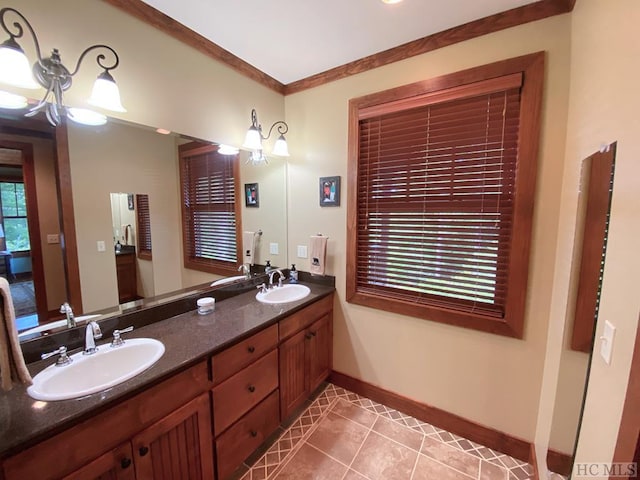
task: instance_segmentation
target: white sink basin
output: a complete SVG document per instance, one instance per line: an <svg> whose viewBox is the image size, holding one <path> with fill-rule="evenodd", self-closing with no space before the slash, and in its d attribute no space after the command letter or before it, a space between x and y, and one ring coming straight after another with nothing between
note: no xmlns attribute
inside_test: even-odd
<svg viewBox="0 0 640 480"><path fill-rule="evenodd" d="M210 286L217 286L222 285L240 280L245 279L245 276L241 275L239 276L234 276L230 277L222 278L213 282Z"/></svg>
<svg viewBox="0 0 640 480"><path fill-rule="evenodd" d="M67 320L65 319L55 321L43 324L38 326L19 333L18 336L19 338L24 337L28 335L66 326ZM92 315L87 315L75 317L76 324L79 325L89 320L101 316L97 314L90 314Z"/></svg>
<svg viewBox="0 0 640 480"><path fill-rule="evenodd" d="M68 399L80 397L108 389L133 377L144 371L160 359L165 350L164 345L158 340L146 338L126 339L124 344L118 347L112 348L109 343L99 346L98 351L92 355L84 355L80 352L70 356L73 363L63 366L50 365L33 378L33 384L27 389L27 393L36 400L51 401Z"/></svg>
<svg viewBox="0 0 640 480"><path fill-rule="evenodd" d="M258 293L255 298L262 303L273 304L278 304L296 301L304 298L310 293L310 289L304 285L294 284L288 284L281 287L275 287L264 293Z"/></svg>

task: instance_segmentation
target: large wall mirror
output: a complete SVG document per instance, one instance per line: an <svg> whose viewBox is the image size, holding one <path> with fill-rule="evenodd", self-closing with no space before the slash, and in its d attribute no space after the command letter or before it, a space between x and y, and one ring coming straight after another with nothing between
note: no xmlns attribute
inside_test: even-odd
<svg viewBox="0 0 640 480"><path fill-rule="evenodd" d="M602 284L614 173L616 144L612 143L585 159L582 163L572 262L570 289L554 411L547 462L552 471L568 476L572 470L574 452L579 431L591 356L594 350L594 331L597 320L600 291Z"/></svg>
<svg viewBox="0 0 640 480"><path fill-rule="evenodd" d="M123 298L118 285L118 260L114 244L121 243L120 255L129 247L138 249L139 230L135 217L138 196L144 195L148 203L149 235L153 244L153 255L142 259L135 254L136 298L147 298L214 281L220 277L183 268L178 153L178 145L194 139L178 134L159 134L152 128L114 120L101 127L89 127L70 123L57 131L40 122L26 122L18 111L14 116L3 113L0 125L0 139L34 145L30 156L35 184L26 190L37 193L37 203L29 209L30 215L38 217L37 233L31 237L31 249L21 254L43 264L40 272L32 271L32 279L39 275L46 294L43 307L34 313L39 324L60 318L59 307L67 300L78 313L106 312L123 308L123 300L134 300L131 296ZM242 190L237 193L237 201L242 203L242 231L262 231L253 263L264 264L268 259L275 266L287 267L286 163L279 159L262 166L247 164L247 153L241 151L237 160L240 164L240 184L259 184L260 208L246 208ZM65 247L73 247L69 230L75 230L76 266L62 262ZM69 270L77 269L79 285L68 284ZM61 179L66 173L59 163L67 152L69 179ZM14 252L11 264L17 266L21 253ZM81 292L81 306L74 297L74 291ZM70 180L72 195L63 186ZM73 211L73 223L69 225L69 211Z"/></svg>

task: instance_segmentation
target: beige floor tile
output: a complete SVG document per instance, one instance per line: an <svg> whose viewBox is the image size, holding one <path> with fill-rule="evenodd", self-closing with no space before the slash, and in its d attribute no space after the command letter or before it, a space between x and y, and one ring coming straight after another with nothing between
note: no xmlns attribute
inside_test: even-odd
<svg viewBox="0 0 640 480"><path fill-rule="evenodd" d="M315 448L305 443L300 448L280 472L274 478L278 480L334 480L342 478L347 468Z"/></svg>
<svg viewBox="0 0 640 480"><path fill-rule="evenodd" d="M417 452L384 437L372 431L369 434L351 466L352 469L364 475L372 480L409 480L417 456Z"/></svg>
<svg viewBox="0 0 640 480"><path fill-rule="evenodd" d="M507 480L507 470L484 460L482 460L480 464L480 480Z"/></svg>
<svg viewBox="0 0 640 480"><path fill-rule="evenodd" d="M453 469L434 460L423 455L420 455L418 459L412 480L471 480L478 477L471 477Z"/></svg>
<svg viewBox="0 0 640 480"><path fill-rule="evenodd" d="M419 451L421 446L424 435L408 427L386 418L379 416L373 427L373 430L414 450Z"/></svg>
<svg viewBox="0 0 640 480"><path fill-rule="evenodd" d="M437 440L431 437L425 437L421 452L427 456L469 475L474 478L478 478L480 461L478 458Z"/></svg>
<svg viewBox="0 0 640 480"><path fill-rule="evenodd" d="M364 426L369 428L373 425L377 418L377 415L361 407L342 399L338 399L332 409L332 411Z"/></svg>
<svg viewBox="0 0 640 480"><path fill-rule="evenodd" d="M330 411L325 418L321 420L316 429L308 438L307 442L327 454L347 465L351 463L356 453L362 444L368 432L368 429L343 417Z"/></svg>

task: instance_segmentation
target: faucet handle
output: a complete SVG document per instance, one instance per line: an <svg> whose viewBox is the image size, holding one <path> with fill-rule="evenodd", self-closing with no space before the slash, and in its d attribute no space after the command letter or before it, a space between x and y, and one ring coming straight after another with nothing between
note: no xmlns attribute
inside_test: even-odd
<svg viewBox="0 0 640 480"><path fill-rule="evenodd" d="M63 366L70 364L72 360L67 354L67 347L63 345L54 351L47 353L41 354L41 359L44 360L49 358L55 355L59 354L61 356L57 360L55 365L58 367Z"/></svg>
<svg viewBox="0 0 640 480"><path fill-rule="evenodd" d="M261 291L258 293L266 293L267 291L267 287L265 283L263 283L257 286L256 287L256 288Z"/></svg>
<svg viewBox="0 0 640 480"><path fill-rule="evenodd" d="M134 327L130 326L122 330L117 329L113 331L113 339L111 343L111 347L114 348L122 345L125 343L121 336L122 333L127 333L133 331Z"/></svg>

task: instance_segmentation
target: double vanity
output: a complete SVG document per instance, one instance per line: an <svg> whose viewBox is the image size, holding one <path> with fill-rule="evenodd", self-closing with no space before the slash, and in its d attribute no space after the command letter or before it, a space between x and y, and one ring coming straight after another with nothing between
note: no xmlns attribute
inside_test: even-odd
<svg viewBox="0 0 640 480"><path fill-rule="evenodd" d="M250 283L246 288L238 290L236 283L221 288L242 293L216 295L217 290L200 292L200 296L217 296L215 311L204 315L198 314L194 297L186 299L194 305L188 311L141 326L121 336L133 349L140 338L155 339L163 343L164 351L153 365L129 379L107 389L79 398L56 401L42 401L31 398L23 386L0 396L0 449L3 480L32 478L45 479L80 479L103 478L129 479L198 478L223 480L230 477L257 448L275 434L280 424L298 413L312 394L331 372L333 285L308 282L270 293L271 299L257 300L255 286ZM77 369L84 374L101 376L102 365L121 362L115 355L108 362L98 361L89 369ZM53 362L54 358L29 365L33 374L41 371ZM99 350L110 349L111 335L105 335ZM306 292L306 286L309 293L301 299L289 300ZM115 328L123 329L126 325L116 324Z"/></svg>

